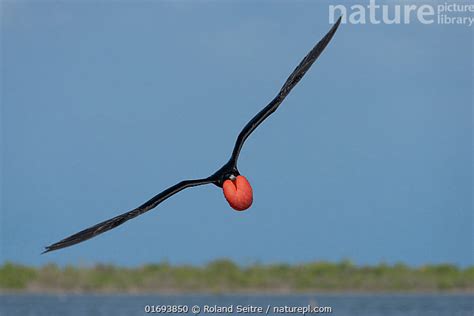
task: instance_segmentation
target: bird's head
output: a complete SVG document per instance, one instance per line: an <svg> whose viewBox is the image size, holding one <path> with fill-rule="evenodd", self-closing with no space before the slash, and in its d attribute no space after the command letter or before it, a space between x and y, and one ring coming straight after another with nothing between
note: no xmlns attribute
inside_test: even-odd
<svg viewBox="0 0 474 316"><path fill-rule="evenodd" d="M251 186L247 179L243 176L239 175L230 175L228 179L224 181L223 186L222 185L224 195L230 206L237 211L242 211L248 209L252 205L253 199L253 191Z"/></svg>

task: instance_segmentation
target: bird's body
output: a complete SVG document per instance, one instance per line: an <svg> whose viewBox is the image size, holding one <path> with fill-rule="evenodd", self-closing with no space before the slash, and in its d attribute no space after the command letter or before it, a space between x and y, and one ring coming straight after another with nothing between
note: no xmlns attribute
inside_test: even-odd
<svg viewBox="0 0 474 316"><path fill-rule="evenodd" d="M276 110L293 88L297 84L326 47L336 31L341 21L340 17L330 30L313 48L304 58L288 78L275 98L264 108L258 113L247 123L238 136L229 161L225 164L213 174L206 178L182 181L168 188L157 195L137 208L95 225L49 246L47 246L45 252L56 250L70 246L94 237L118 226L129 220L154 208L160 203L171 196L186 188L207 184L213 184L219 187L223 188L224 195L230 206L236 210L241 211L250 207L253 201L253 190L246 178L240 175L237 165L238 158L243 145L248 136L269 116Z"/></svg>

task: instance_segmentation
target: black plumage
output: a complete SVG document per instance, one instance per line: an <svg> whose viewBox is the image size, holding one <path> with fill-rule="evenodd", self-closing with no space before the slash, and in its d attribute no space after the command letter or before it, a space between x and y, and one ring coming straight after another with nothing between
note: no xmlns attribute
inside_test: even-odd
<svg viewBox="0 0 474 316"><path fill-rule="evenodd" d="M248 137L262 122L276 110L293 88L301 79L320 55L332 38L336 31L341 21L341 16L330 30L311 50L304 58L291 74L286 81L275 98L249 121L238 135L231 157L228 162L212 175L206 178L193 180L188 180L182 181L168 188L140 206L132 210L100 223L79 232L58 242L46 247L44 253L63 248L76 244L94 237L118 226L129 220L138 216L154 208L160 203L171 196L186 188L207 184L214 184L222 188L223 182L233 176L240 175L237 166L237 162L240 152L245 141Z"/></svg>

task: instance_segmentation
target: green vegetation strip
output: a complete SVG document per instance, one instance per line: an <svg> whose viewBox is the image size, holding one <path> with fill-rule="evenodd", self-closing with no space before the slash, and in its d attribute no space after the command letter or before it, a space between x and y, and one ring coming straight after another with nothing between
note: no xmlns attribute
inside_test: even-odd
<svg viewBox="0 0 474 316"><path fill-rule="evenodd" d="M195 293L202 292L218 293L229 292L300 292L323 291L380 291L393 292L426 291L451 291L474 292L474 266L462 269L448 264L423 266L415 268L400 264L391 265L381 264L374 266L355 266L349 260L338 263L318 262L295 265L279 264L239 266L228 260L218 260L201 267L184 265L172 266L166 263L150 264L135 268L127 268L101 264L91 267L59 266L50 264L37 268L11 263L6 263L0 266L0 292L16 291L25 292L158 292L166 293L185 292Z"/></svg>

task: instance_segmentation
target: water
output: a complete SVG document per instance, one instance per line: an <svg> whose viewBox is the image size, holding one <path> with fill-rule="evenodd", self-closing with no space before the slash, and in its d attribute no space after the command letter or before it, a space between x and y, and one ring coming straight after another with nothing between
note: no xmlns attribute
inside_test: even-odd
<svg viewBox="0 0 474 316"><path fill-rule="evenodd" d="M27 294L23 295L0 295L0 315L45 316L114 315L162 315L166 313L145 313L145 306L158 305L185 305L189 310L188 314L192 314L191 310L194 305L199 306L201 315L223 315L219 313L204 313L204 306L219 306L233 309L233 315L265 315L269 306L269 315L278 315L272 308L284 308L284 306L306 307L309 305L322 307L327 306L332 308L332 315L394 316L399 315L409 316L414 315L474 315L474 294L441 295L437 294L402 294L398 295L390 294L316 294L294 295L89 295L38 295ZM237 305L255 308L262 307L262 313L237 313ZM287 315L302 315L302 313L287 313ZM326 313L318 313L313 315L323 315Z"/></svg>

